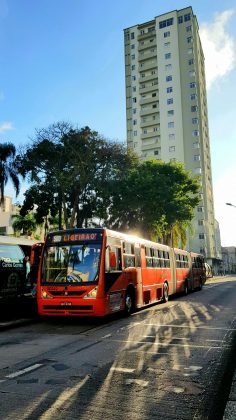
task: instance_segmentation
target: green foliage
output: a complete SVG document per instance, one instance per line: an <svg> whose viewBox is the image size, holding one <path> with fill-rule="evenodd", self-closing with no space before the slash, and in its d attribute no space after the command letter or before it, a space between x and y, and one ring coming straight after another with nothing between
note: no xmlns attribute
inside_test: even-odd
<svg viewBox="0 0 236 420"><path fill-rule="evenodd" d="M31 236L35 231L37 227L36 222L33 215L31 214L29 214L25 216L18 215L14 216L14 220L12 226L14 230L15 234L20 233L21 233L24 235Z"/></svg>
<svg viewBox="0 0 236 420"><path fill-rule="evenodd" d="M19 192L19 173L17 165L17 161L15 159L16 150L14 145L11 143L2 143L0 146L0 204L2 205L4 201L5 186L10 179L16 191L17 196Z"/></svg>
<svg viewBox="0 0 236 420"><path fill-rule="evenodd" d="M125 230L138 231L143 235L152 239L162 238L169 242L173 232L173 227L177 232L177 227L186 226L190 222L193 217L193 211L199 201L198 195L199 187L197 178L192 178L190 174L186 172L181 164L170 164L155 160L151 160L139 163L128 171L118 182L111 183L110 190L110 203L106 206L109 210L107 213L107 223L112 228L116 228Z"/></svg>
<svg viewBox="0 0 236 420"><path fill-rule="evenodd" d="M22 175L27 173L32 186L26 193L21 212L22 216L35 207L37 223L49 216L54 217L59 209L59 224L69 227L86 225L88 220L97 215L97 204L101 199L98 194L105 189L104 185L111 179L116 177L116 172L122 167L127 167L129 159L124 146L118 143L108 141L104 139L88 127L77 129L66 123L58 123L51 126L46 130L36 131L36 137L32 144L20 158Z"/></svg>

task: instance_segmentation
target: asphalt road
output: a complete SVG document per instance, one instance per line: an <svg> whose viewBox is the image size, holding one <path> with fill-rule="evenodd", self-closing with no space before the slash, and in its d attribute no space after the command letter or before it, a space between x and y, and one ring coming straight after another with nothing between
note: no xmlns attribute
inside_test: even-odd
<svg viewBox="0 0 236 420"><path fill-rule="evenodd" d="M236 278L228 278L213 280L207 283L201 292L196 292L184 297L173 298L166 304L158 304L138 312L127 318L119 316L100 321L91 319L47 319L30 325L1 332L0 339L0 417L6 419L97 419L127 419L189 419L222 419L234 368L232 355L235 354L236 330L235 304L236 300Z"/></svg>

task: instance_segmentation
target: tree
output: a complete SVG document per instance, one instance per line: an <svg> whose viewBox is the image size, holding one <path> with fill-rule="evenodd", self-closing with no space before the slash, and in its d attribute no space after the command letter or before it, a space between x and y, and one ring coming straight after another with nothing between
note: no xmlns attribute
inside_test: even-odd
<svg viewBox="0 0 236 420"><path fill-rule="evenodd" d="M16 151L15 146L11 143L2 143L0 146L0 205L2 205L4 201L5 186L9 180L11 180L15 189L17 196L19 192L19 171L15 159Z"/></svg>
<svg viewBox="0 0 236 420"><path fill-rule="evenodd" d="M181 164L166 163L161 161L153 160L138 163L135 167L134 165L118 182L110 181L109 196L107 202L106 224L111 228L139 232L143 236L154 240L161 239L168 244L177 243L180 237L184 241L184 232L191 221L193 217L193 211L199 201L199 186L198 179L192 177L190 173L186 172Z"/></svg>
<svg viewBox="0 0 236 420"><path fill-rule="evenodd" d="M21 214L25 214L35 206L36 214L36 220L39 222L51 216L54 217L59 212L59 228L62 224L67 227L80 226L85 225L97 215L97 204L99 201L101 209L103 200L99 195L103 192L107 181L114 177L121 167L128 168L132 159L127 153L126 148L121 144L109 141L103 138L96 132L87 127L76 129L66 123L57 123L48 128L36 132L36 137L31 144L20 158L22 174L28 175L31 186L26 192Z"/></svg>
<svg viewBox="0 0 236 420"><path fill-rule="evenodd" d="M15 233L21 233L24 235L31 236L35 231L37 226L33 215L31 214L29 214L25 216L18 215L14 216L14 220L12 224L13 229Z"/></svg>

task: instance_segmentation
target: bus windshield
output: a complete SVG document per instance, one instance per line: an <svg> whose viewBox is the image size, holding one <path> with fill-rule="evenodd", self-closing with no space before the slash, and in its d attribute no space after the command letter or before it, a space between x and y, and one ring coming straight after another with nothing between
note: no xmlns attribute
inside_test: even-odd
<svg viewBox="0 0 236 420"><path fill-rule="evenodd" d="M79 283L94 282L98 282L98 273L101 249L101 244L87 243L82 243L78 244L69 244L71 245L58 244L54 246L47 247L44 252L42 272L42 283L62 283L78 285Z"/></svg>
<svg viewBox="0 0 236 420"><path fill-rule="evenodd" d="M18 263L23 265L24 254L23 253L18 245L14 245L0 244L0 261L11 263Z"/></svg>

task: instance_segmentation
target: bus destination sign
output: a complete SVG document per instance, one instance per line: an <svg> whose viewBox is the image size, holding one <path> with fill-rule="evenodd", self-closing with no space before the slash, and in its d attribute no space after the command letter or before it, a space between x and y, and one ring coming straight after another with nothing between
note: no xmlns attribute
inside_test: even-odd
<svg viewBox="0 0 236 420"><path fill-rule="evenodd" d="M98 241L99 239L101 240L102 235L97 233L98 232L88 232L80 233L74 232L76 233L67 233L52 235L50 239L48 240L52 239L50 240L55 243L61 242L65 242L84 241Z"/></svg>

